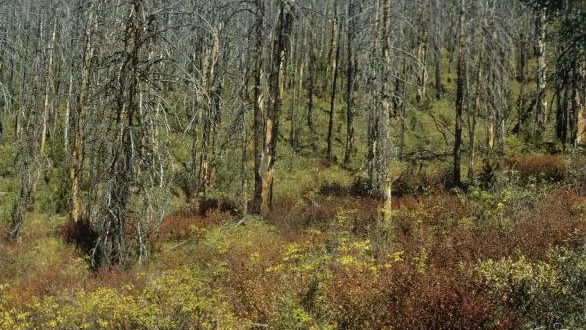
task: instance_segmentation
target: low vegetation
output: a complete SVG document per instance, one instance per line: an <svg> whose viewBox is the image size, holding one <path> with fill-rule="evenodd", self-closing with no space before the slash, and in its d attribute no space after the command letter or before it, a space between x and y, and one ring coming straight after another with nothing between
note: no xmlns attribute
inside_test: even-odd
<svg viewBox="0 0 586 330"><path fill-rule="evenodd" d="M404 192L393 200L393 214L388 222L381 221L380 201L360 195L359 183L322 182L307 186L296 197L280 196L275 202L275 211L264 219L249 217L241 221L218 203L205 212L186 210L168 216L153 241L152 260L148 265L137 269L103 268L96 272L89 268L85 240L90 233L83 225L72 229L63 218L36 215L22 240L15 244L1 243L0 299L1 329L265 329L507 329L531 329L561 325L573 330L584 325L586 262L584 250L586 199L568 184L571 174L560 157L541 156L506 160L488 189L447 190L430 183L437 180L426 176L396 187ZM537 180L547 180L548 185L534 185Z"/></svg>

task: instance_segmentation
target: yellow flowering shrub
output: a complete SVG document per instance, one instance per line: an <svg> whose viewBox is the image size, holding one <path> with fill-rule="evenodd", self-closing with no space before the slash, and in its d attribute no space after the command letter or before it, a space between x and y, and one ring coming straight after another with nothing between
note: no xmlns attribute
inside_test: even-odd
<svg viewBox="0 0 586 330"><path fill-rule="evenodd" d="M236 319L222 295L216 290L212 290L208 284L201 280L198 272L192 269L184 268L163 273L160 277L149 284L142 290L137 291L133 286L128 285L118 290L107 287L101 287L91 291L82 290L69 294L65 292L57 296L50 296L35 299L23 307L15 307L6 300L6 285L0 286L0 330L57 329L63 330L94 329L219 329L233 330L242 329L247 324Z"/></svg>
<svg viewBox="0 0 586 330"><path fill-rule="evenodd" d="M0 330L23 330L30 329L31 325L29 319L29 313L21 311L19 311L15 308L10 306L7 300L6 292L9 287L7 284L0 284Z"/></svg>

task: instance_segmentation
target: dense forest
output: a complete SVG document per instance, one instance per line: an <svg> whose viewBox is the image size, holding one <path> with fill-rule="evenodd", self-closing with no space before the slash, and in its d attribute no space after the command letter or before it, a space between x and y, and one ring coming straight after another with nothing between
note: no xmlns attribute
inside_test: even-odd
<svg viewBox="0 0 586 330"><path fill-rule="evenodd" d="M582 0L0 0L0 330L25 329L584 329L586 323L586 2Z"/></svg>

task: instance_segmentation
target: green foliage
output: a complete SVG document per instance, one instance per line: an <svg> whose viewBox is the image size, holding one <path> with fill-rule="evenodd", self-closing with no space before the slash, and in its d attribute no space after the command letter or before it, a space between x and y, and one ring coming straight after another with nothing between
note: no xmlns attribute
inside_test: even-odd
<svg viewBox="0 0 586 330"><path fill-rule="evenodd" d="M0 177L10 177L14 176L15 172L14 163L15 151L16 153L15 149L16 143L10 143L2 142L0 145Z"/></svg>
<svg viewBox="0 0 586 330"><path fill-rule="evenodd" d="M141 290L131 285L126 285L119 289L100 287L90 291L80 290L71 295L66 293L35 299L20 309L9 307L6 300L0 298L0 313L3 317L0 325L0 329L110 329L246 329L245 324L235 319L219 292L211 289L200 277L199 272L193 269L184 268L165 273ZM0 286L1 291L6 291L7 286Z"/></svg>
<svg viewBox="0 0 586 330"><path fill-rule="evenodd" d="M586 320L583 314L584 303L583 287L586 271L586 260L583 254L564 248L557 248L549 252L548 260L541 262L531 262L522 256L516 259L509 257L497 261L491 260L479 261L475 268L481 281L490 291L492 296L502 304L503 308L512 309L520 314L528 327L533 328L541 326L549 327L558 324L571 328L577 328L583 326Z"/></svg>
<svg viewBox="0 0 586 330"><path fill-rule="evenodd" d="M508 191L504 190L496 194L476 188L471 188L468 193L468 200L472 203L475 213L476 220L482 223L502 223L505 209L510 197Z"/></svg>

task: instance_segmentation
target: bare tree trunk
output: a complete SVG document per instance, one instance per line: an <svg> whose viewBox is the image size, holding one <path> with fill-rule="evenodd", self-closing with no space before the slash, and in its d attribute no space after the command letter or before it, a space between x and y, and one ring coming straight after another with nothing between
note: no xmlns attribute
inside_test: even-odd
<svg viewBox="0 0 586 330"><path fill-rule="evenodd" d="M381 0L377 9L377 27L374 50L375 54L375 62L378 64L375 68L375 92L373 106L369 112L368 125L367 166L368 164L369 184L372 195L385 201L384 208L385 218L390 212L390 188L389 173L390 151L390 131L389 127L390 105L391 101L388 89L388 83L390 67L391 35L391 0Z"/></svg>
<svg viewBox="0 0 586 330"><path fill-rule="evenodd" d="M94 20L95 14L94 2L90 2L90 8L88 8L88 16L85 29L85 43L84 56L79 93L77 97L77 105L73 122L73 145L72 164L70 170L71 189L70 194L70 204L69 217L71 222L77 222L82 218L82 214L81 178L83 169L84 157L84 133L86 110L85 108L89 90L89 80L91 65L94 56L93 37L93 30L96 23Z"/></svg>
<svg viewBox="0 0 586 330"><path fill-rule="evenodd" d="M586 95L584 95L586 88L586 60L582 60L582 62L576 65L578 66L577 79L575 79L574 95L575 111L577 119L576 120L576 145L581 146L586 145Z"/></svg>
<svg viewBox="0 0 586 330"><path fill-rule="evenodd" d="M469 135L468 171L467 176L469 181L472 182L474 181L474 169L475 147L475 132L477 119L477 115L481 113L482 91L482 76L483 54L483 49L484 45L482 45L479 52L478 59L476 77L475 85L474 108L471 112L469 111L468 121Z"/></svg>
<svg viewBox="0 0 586 330"><path fill-rule="evenodd" d="M313 121L313 111L314 83L313 76L314 64L315 60L313 42L313 37L312 32L309 32L309 36L308 41L306 58L307 68L306 67L307 75L306 81L307 97L307 126L311 132L315 132Z"/></svg>
<svg viewBox="0 0 586 330"><path fill-rule="evenodd" d="M459 16L459 39L458 54L457 77L456 108L455 139L453 153L453 176L454 184L461 187L461 152L462 130L462 116L464 107L466 63L465 62L465 0L461 0L461 3Z"/></svg>
<svg viewBox="0 0 586 330"><path fill-rule="evenodd" d="M11 228L8 234L8 239L13 241L19 237L24 223L24 217L27 207L31 200L33 191L32 190L33 182L31 165L32 160L29 155L29 151L21 150L27 153L19 156L19 170L20 176L19 189L14 201L11 213Z"/></svg>
<svg viewBox="0 0 586 330"><path fill-rule="evenodd" d="M353 92L355 85L356 60L355 59L353 45L355 41L356 28L355 17L355 5L353 1L348 1L346 9L347 40L347 76L346 97L345 99L347 108L346 111L346 138L344 158L344 164L348 165L351 159L354 146L354 110L353 103L354 101Z"/></svg>
<svg viewBox="0 0 586 330"><path fill-rule="evenodd" d="M441 48L438 41L437 40L434 44L434 56L435 78L435 93L436 99L439 100L443 98L444 91L443 90L441 66Z"/></svg>
<svg viewBox="0 0 586 330"><path fill-rule="evenodd" d="M246 121L247 114L246 107L243 107L242 113L241 126L241 147L242 151L241 178L241 199L240 203L241 213L244 218L248 213L248 184L249 186L248 177L248 142L247 144L248 136L248 129Z"/></svg>
<svg viewBox="0 0 586 330"><path fill-rule="evenodd" d="M11 228L8 234L8 239L12 241L16 240L20 235L24 222L27 209L34 199L34 175L36 167L35 160L38 154L38 119L38 115L34 108L29 109L24 103L23 95L26 91L23 85L20 91L19 113L17 115L17 120L20 124L16 131L17 145L18 150L16 160L16 164L19 171L19 187L13 203L11 214Z"/></svg>
<svg viewBox="0 0 586 330"><path fill-rule="evenodd" d="M69 153L70 143L69 138L70 130L71 122L70 124L71 118L71 102L74 96L73 93L73 72L70 72L69 76L68 91L66 103L66 107L64 117L64 126L63 130L64 138L64 144L63 146L66 153Z"/></svg>
<svg viewBox="0 0 586 330"><path fill-rule="evenodd" d="M40 156L43 157L45 156L45 150L48 127L48 119L51 105L52 107L53 98L52 94L53 90L53 67L54 49L56 36L57 24L57 20L55 17L54 20L51 38L48 45L48 57L45 78L45 88L43 108L42 124L42 128L40 146Z"/></svg>
<svg viewBox="0 0 586 330"><path fill-rule="evenodd" d="M400 124L399 145L399 151L398 158L403 161L404 157L405 134L406 126L406 106L405 102L407 95L407 90L406 86L405 79L407 79L407 61L403 60L401 72L401 75L397 77L395 85L395 93L393 105L394 110L398 118Z"/></svg>
<svg viewBox="0 0 586 330"><path fill-rule="evenodd" d="M567 142L568 114L568 99L567 92L568 90L567 85L569 85L568 80L567 73L563 72L563 69L558 69L557 75L558 77L556 87L556 136L565 148Z"/></svg>
<svg viewBox="0 0 586 330"><path fill-rule="evenodd" d="M287 54L290 44L289 39L291 32L294 18L292 12L291 4L283 2L281 2L277 26L274 34L270 68L269 75L269 99L267 111L267 115L264 158L261 166L264 170L262 178L261 209L261 213L267 213L272 206L273 192L273 173L276 160L276 150L279 133L279 126L282 101L281 87L283 82L286 63Z"/></svg>
<svg viewBox="0 0 586 330"><path fill-rule="evenodd" d="M213 159L215 152L215 142L216 124L218 120L219 104L219 100L221 89L216 82L216 73L220 47L218 38L214 38L213 46L210 53L205 56L202 68L201 86L202 92L201 98L199 103L203 108L200 110L203 115L202 144L200 153L199 170L197 191L199 199L205 197L210 184L210 175L213 165Z"/></svg>
<svg viewBox="0 0 586 330"><path fill-rule="evenodd" d="M332 31L333 34L332 39L332 47L335 48L335 54L332 60L331 67L332 65L332 86L330 98L330 108L328 129L327 138L327 150L326 155L327 159L332 159L332 149L333 129L334 123L335 101L336 93L337 89L338 67L340 52L340 45L339 41L340 37L340 30L338 26L338 16L337 3L338 2L334 1L334 14L335 16Z"/></svg>
<svg viewBox="0 0 586 330"><path fill-rule="evenodd" d="M117 130L116 139L112 146L113 161L110 168L110 174L113 179L109 186L107 208L104 227L102 228L96 251L100 252L98 259L93 261L93 265L113 264L118 265L127 265L128 247L125 231L129 205L131 197L131 187L135 182L136 177L134 172L135 150L134 144L137 140L135 124L139 124L139 52L144 24L144 8L143 0L130 0L131 12L125 27L125 58L118 79L119 90L116 99L117 114L116 123Z"/></svg>
<svg viewBox="0 0 586 330"><path fill-rule="evenodd" d="M263 186L263 173L262 162L264 158L264 116L262 84L263 42L263 34L265 9L263 0L256 0L255 46L254 49L254 71L253 73L255 86L254 87L254 106L253 110L254 122L254 163L255 185L253 203L251 212L255 214L260 214L261 210Z"/></svg>
<svg viewBox="0 0 586 330"><path fill-rule="evenodd" d="M536 14L536 46L537 68L536 112L535 117L537 133L541 134L544 130L547 123L547 100L545 92L547 83L546 78L546 53L545 55L546 45L545 41L546 35L546 8L541 8Z"/></svg>
<svg viewBox="0 0 586 330"><path fill-rule="evenodd" d="M423 1L419 0L417 2L417 23L418 27L417 36L417 45L416 54L418 63L417 78L416 77L417 85L417 91L416 98L418 102L422 100L425 95L425 92L427 76L426 66L427 60L427 49L428 37L427 20L424 7Z"/></svg>

